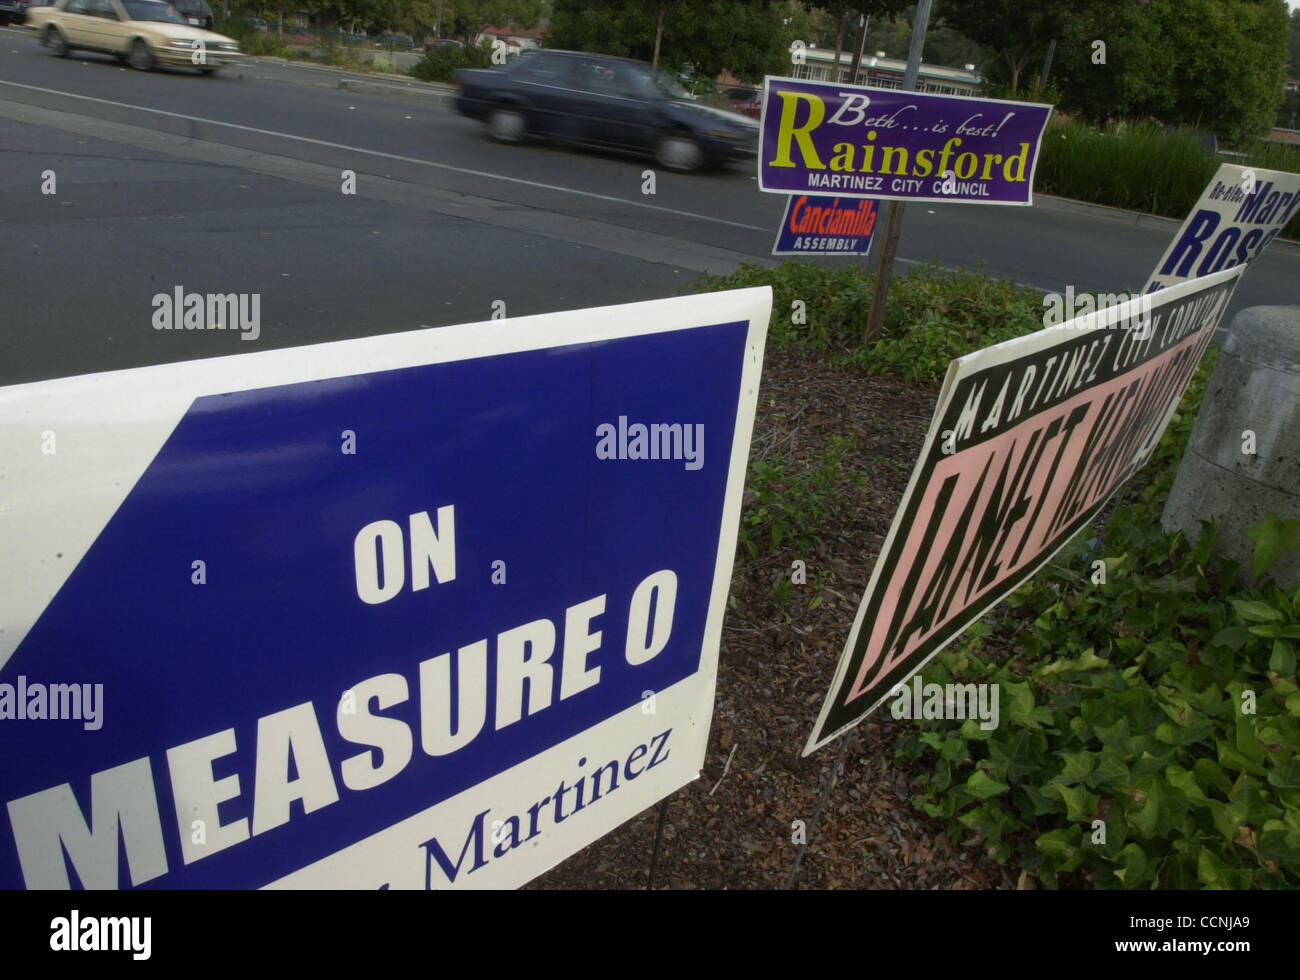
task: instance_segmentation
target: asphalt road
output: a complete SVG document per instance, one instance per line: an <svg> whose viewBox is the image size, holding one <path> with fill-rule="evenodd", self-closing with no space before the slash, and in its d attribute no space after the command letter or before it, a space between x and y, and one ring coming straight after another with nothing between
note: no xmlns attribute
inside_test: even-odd
<svg viewBox="0 0 1300 980"><path fill-rule="evenodd" d="M657 170L655 194L642 193L647 160L540 146L502 147L423 86L398 86L383 95L339 89L339 81L365 76L257 60L214 79L183 71L133 72L97 54L55 59L18 28L0 29L0 384L485 319L500 300L510 316L662 297L686 290L700 271L727 271L742 261L767 262L785 198L758 192L751 167L688 177ZM1034 208L909 205L899 254L903 262L976 267L1051 291L1138 289L1173 235L1178 223L1038 196ZM179 286L188 291L261 294L262 331L252 344L229 332L155 331L151 298ZM1300 247L1277 244L1252 268L1233 306L1300 302ZM356 194L342 193L344 170L356 173ZM48 171L53 171L55 194L40 193Z"/></svg>

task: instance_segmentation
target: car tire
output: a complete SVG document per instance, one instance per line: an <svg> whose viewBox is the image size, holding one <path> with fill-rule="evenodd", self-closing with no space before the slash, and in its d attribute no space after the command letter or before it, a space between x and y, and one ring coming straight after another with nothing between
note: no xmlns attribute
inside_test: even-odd
<svg viewBox="0 0 1300 980"><path fill-rule="evenodd" d="M50 26L45 32L42 43L51 50L52 54L57 57L67 57L69 48L60 30L56 27Z"/></svg>
<svg viewBox="0 0 1300 980"><path fill-rule="evenodd" d="M154 66L154 57L150 51L147 43L141 38L136 38L132 43L128 60L131 67L141 71L150 71Z"/></svg>
<svg viewBox="0 0 1300 980"><path fill-rule="evenodd" d="M655 145L655 160L662 166L671 171L686 173L699 170L704 163L703 152L698 142L688 134L683 132L674 132L661 137Z"/></svg>
<svg viewBox="0 0 1300 980"><path fill-rule="evenodd" d="M519 111L509 108L498 108L491 111L487 118L487 122L490 135L496 141L509 144L516 144L522 142L527 132L526 118Z"/></svg>

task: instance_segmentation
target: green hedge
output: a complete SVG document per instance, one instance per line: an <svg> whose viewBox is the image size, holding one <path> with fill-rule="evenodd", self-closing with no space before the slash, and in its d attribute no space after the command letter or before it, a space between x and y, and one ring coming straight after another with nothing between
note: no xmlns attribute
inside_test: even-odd
<svg viewBox="0 0 1300 980"><path fill-rule="evenodd" d="M1035 188L1038 192L1182 219L1188 214L1221 163L1220 159L1205 154L1197 140L1188 134L1164 130L1156 124L1130 124L1100 131L1078 122L1052 122L1044 135L1042 150L1035 174ZM1300 148L1258 141L1244 149L1244 155L1232 162L1300 174ZM1282 236L1300 240L1300 213L1283 228Z"/></svg>

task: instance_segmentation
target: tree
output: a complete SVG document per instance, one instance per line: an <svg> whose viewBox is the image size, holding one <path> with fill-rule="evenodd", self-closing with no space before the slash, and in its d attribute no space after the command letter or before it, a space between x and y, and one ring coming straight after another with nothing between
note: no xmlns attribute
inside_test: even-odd
<svg viewBox="0 0 1300 980"><path fill-rule="evenodd" d="M583 50L650 61L657 57L664 66L675 71L690 67L702 76L713 77L727 69L743 79L757 81L765 74L780 73L788 63L789 45L808 22L792 20L790 4L784 0L664 0L651 4L627 4L620 0L554 0L549 42L550 47Z"/></svg>
<svg viewBox="0 0 1300 980"><path fill-rule="evenodd" d="M838 74L846 32L850 26L855 24L860 17L882 20L900 13L907 5L907 0L824 0L816 5L824 12L835 26L835 51L830 81L835 82L839 80ZM854 50L854 54L861 47L860 43Z"/></svg>
<svg viewBox="0 0 1300 980"><path fill-rule="evenodd" d="M947 25L989 50L995 58L985 75L995 81L1005 81L1012 96L1019 91L1022 73L1034 63L1041 63L1052 40L1059 37L1070 19L1080 17L1080 9L1090 5L1089 0L1031 0L943 0L936 11Z"/></svg>
<svg viewBox="0 0 1300 980"><path fill-rule="evenodd" d="M477 43L484 26L506 27L512 24L523 29L535 28L545 13L544 0L445 0L442 15L442 24L451 26L450 35L463 38L471 47Z"/></svg>
<svg viewBox="0 0 1300 980"><path fill-rule="evenodd" d="M1109 0L1091 4L1075 22L1063 28L1056 79L1062 94L1061 108L1078 112L1094 122L1127 117L1152 117L1163 122L1209 130L1229 141L1240 141L1268 130L1282 101L1288 53L1288 25L1284 0ZM1097 40L1105 41L1104 63L1099 63L1093 47Z"/></svg>

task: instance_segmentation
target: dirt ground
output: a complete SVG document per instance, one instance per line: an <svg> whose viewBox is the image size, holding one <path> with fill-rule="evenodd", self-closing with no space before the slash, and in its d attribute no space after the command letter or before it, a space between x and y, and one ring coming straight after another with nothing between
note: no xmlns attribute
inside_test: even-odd
<svg viewBox="0 0 1300 980"><path fill-rule="evenodd" d="M655 889L778 889L784 887L799 848L792 841L793 821L811 822L822 783L834 761L838 742L803 759L800 755L826 692L867 582L923 442L937 397L938 385L919 387L838 370L769 350L761 388L751 456L786 463L811 460L837 435L855 439L843 464L867 473L866 491L857 493L858 503L823 524L821 553L761 555L756 561L739 548L721 646L715 709L702 777L669 797ZM911 776L894 764L893 744L905 723L878 713L853 731L843 770L812 834L793 887L809 889L944 889L1015 888L1013 875L976 849L952 846L939 823L913 808ZM659 814L657 806L641 814L526 886L547 889L645 889ZM773 588L799 558L807 563L808 584L794 589L798 600L778 605ZM808 609L815 573L822 573L821 604Z"/></svg>

